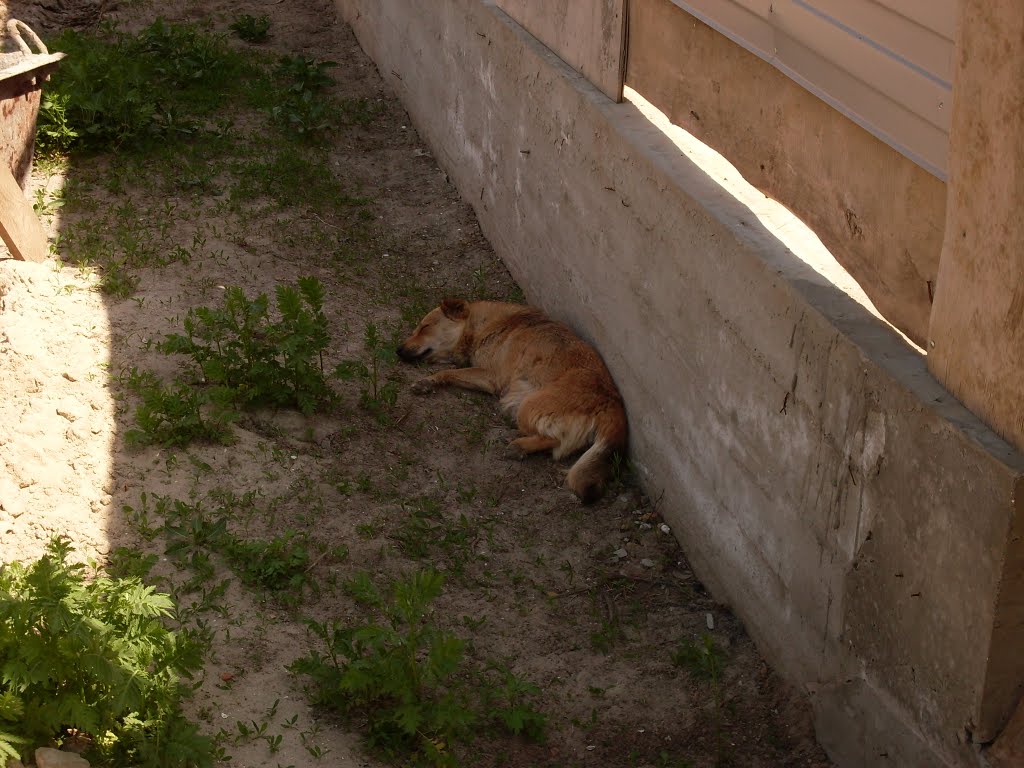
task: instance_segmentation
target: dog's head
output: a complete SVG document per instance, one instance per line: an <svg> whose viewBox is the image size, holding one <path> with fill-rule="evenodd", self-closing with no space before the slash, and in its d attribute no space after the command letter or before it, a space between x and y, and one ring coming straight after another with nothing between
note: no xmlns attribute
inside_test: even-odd
<svg viewBox="0 0 1024 768"><path fill-rule="evenodd" d="M423 318L412 335L397 348L397 356L407 362L422 360L446 360L451 358L462 336L469 313L469 305L465 300L445 298L441 305L430 312Z"/></svg>

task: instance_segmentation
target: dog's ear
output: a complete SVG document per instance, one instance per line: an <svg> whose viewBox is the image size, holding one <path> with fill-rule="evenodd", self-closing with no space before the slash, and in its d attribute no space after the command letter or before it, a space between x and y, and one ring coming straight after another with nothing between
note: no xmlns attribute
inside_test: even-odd
<svg viewBox="0 0 1024 768"><path fill-rule="evenodd" d="M448 318L452 320L465 320L469 313L468 304L464 299L445 298L440 305L443 314Z"/></svg>

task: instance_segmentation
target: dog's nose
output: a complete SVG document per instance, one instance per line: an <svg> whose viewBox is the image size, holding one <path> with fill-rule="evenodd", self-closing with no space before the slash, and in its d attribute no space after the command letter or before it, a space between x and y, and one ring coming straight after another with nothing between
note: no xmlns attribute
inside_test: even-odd
<svg viewBox="0 0 1024 768"><path fill-rule="evenodd" d="M416 356L408 350L405 345L401 345L396 349L396 353L399 358L407 361L412 359Z"/></svg>

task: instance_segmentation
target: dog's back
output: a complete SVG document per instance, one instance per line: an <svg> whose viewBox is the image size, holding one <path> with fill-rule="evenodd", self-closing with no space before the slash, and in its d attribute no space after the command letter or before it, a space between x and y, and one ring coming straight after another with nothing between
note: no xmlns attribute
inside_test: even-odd
<svg viewBox="0 0 1024 768"><path fill-rule="evenodd" d="M558 442L551 452L556 460L590 446L570 471L567 481L570 488L587 504L599 497L610 472L610 455L626 450L628 429L621 397L603 361L596 351L563 324L549 318L539 309L520 305L480 302L470 304L470 328L475 329L466 340L471 364L492 371L503 406L513 414L521 433L545 435ZM480 324L472 321L475 313Z"/></svg>

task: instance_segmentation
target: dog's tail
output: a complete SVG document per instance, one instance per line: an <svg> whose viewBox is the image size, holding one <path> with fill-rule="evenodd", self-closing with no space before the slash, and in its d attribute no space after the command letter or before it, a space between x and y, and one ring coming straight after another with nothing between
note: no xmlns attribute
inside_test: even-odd
<svg viewBox="0 0 1024 768"><path fill-rule="evenodd" d="M604 412L596 426L594 443L583 453L570 470L567 477L567 485L581 501L585 505L597 501L603 494L612 470L611 460L614 455L625 451L628 437L628 428L624 411L620 407Z"/></svg>

